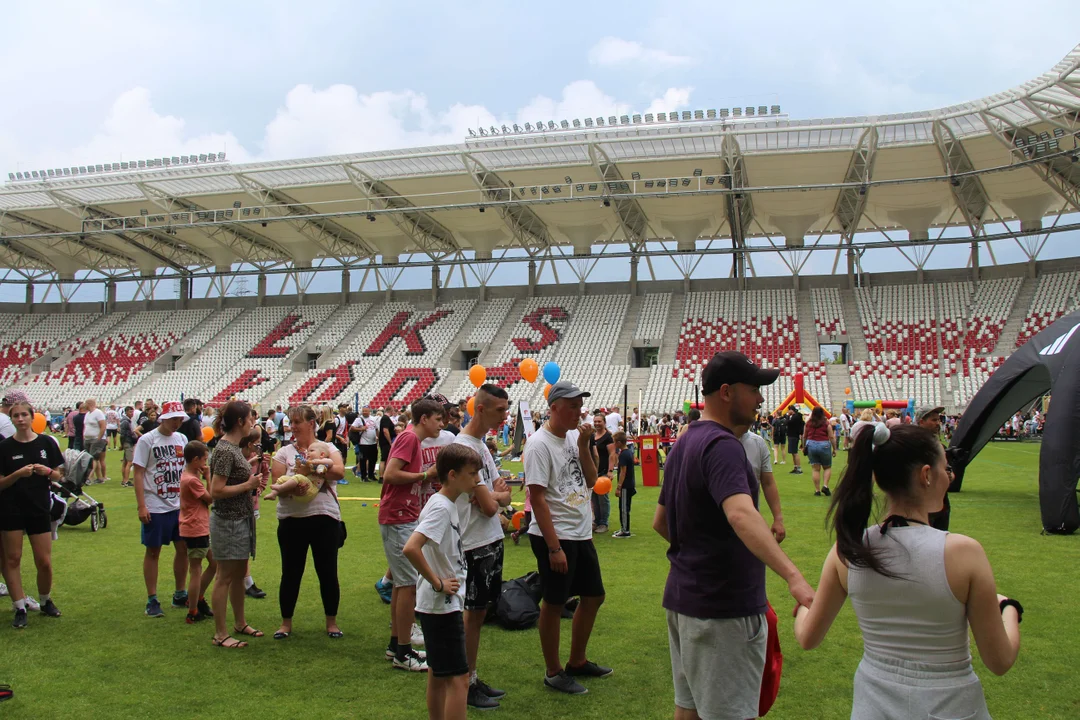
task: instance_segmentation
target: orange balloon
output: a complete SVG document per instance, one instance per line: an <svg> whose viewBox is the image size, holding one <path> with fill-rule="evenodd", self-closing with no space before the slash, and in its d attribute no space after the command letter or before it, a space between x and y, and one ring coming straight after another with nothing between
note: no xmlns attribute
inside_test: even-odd
<svg viewBox="0 0 1080 720"><path fill-rule="evenodd" d="M549 384L545 384L544 388L543 393L545 400L548 398L549 393L552 386Z"/></svg>
<svg viewBox="0 0 1080 720"><path fill-rule="evenodd" d="M212 427L202 427L202 436L203 442L208 443L213 440L214 436L214 431Z"/></svg>
<svg viewBox="0 0 1080 720"><path fill-rule="evenodd" d="M596 481L593 488L593 492L600 495L606 495L610 492L612 484L610 479L606 476L601 476Z"/></svg>
<svg viewBox="0 0 1080 720"><path fill-rule="evenodd" d="M34 433L39 434L44 433L47 427L47 419L42 413L34 413L32 424L32 429Z"/></svg>
<svg viewBox="0 0 1080 720"><path fill-rule="evenodd" d="M851 393L851 388L849 387L845 387L845 395L850 395Z"/></svg>
<svg viewBox="0 0 1080 720"><path fill-rule="evenodd" d="M475 415L475 396L468 398L467 405L467 411L470 416Z"/></svg>
<svg viewBox="0 0 1080 720"><path fill-rule="evenodd" d="M526 358L519 363L519 371L523 379L530 383L534 383L539 375L539 367L537 361L531 358Z"/></svg>
<svg viewBox="0 0 1080 720"><path fill-rule="evenodd" d="M516 511L512 517L511 523L515 530L520 530L525 514L524 511Z"/></svg>
<svg viewBox="0 0 1080 720"><path fill-rule="evenodd" d="M483 365L476 364L471 367L469 371L469 378L473 385L478 388L483 385L486 379L486 369Z"/></svg>

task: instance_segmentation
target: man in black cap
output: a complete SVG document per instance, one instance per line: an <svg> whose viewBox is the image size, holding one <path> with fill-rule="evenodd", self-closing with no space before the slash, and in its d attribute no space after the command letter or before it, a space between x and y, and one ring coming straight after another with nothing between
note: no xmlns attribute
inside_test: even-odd
<svg viewBox="0 0 1080 720"><path fill-rule="evenodd" d="M598 610L606 597L596 550L592 541L592 515L590 492L598 477L590 449L594 426L581 420L582 399L591 396L568 381L553 384L548 392L549 418L529 439L522 457L533 513L528 532L533 552L537 560L543 598L538 626L546 668L544 685L567 694L583 694L588 691L575 678L608 676L614 671L587 660L586 648ZM580 603L574 615L570 656L565 668L560 661L560 626L562 610L571 596L580 596Z"/></svg>
<svg viewBox="0 0 1080 720"><path fill-rule="evenodd" d="M919 426L931 430L940 440L941 432L941 414L945 411L943 406L926 405L915 408L915 421ZM948 531L950 521L951 507L947 492L943 499L943 505L940 511L929 513L930 525L936 529L944 531ZM951 467L947 467L950 483L955 478Z"/></svg>
<svg viewBox="0 0 1080 720"><path fill-rule="evenodd" d="M667 614L677 718L757 718L767 638L765 579L766 565L787 581L790 594L802 605L813 603L814 591L779 546L758 508L760 484L738 437L751 425L763 400L759 387L775 382L780 371L761 369L742 353L732 351L716 354L701 374L705 407L700 420L690 425L669 454L653 528L671 544L667 554L671 565L662 602Z"/></svg>

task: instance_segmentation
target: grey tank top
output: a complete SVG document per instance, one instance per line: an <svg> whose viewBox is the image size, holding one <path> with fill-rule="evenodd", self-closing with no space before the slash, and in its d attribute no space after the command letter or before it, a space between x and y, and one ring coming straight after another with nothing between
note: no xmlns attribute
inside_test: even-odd
<svg viewBox="0 0 1080 720"><path fill-rule="evenodd" d="M878 526L867 528L863 541L879 549L887 568L900 577L889 578L871 570L851 567L848 576L848 593L862 633L866 652L881 657L920 663L971 663L966 607L953 594L946 578L944 555L947 533L930 527L912 524L906 527L890 527L883 536Z"/></svg>

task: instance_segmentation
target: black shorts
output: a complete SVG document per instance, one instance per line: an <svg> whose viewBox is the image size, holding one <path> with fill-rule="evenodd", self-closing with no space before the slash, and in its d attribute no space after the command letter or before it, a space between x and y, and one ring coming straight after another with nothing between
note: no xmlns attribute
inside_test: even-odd
<svg viewBox="0 0 1080 720"><path fill-rule="evenodd" d="M542 537L530 534L529 538L538 566L538 572L540 576L544 602L550 605L563 606L572 596L597 597L605 595L598 557L592 540L560 540L561 547L566 556L568 569L567 573L558 573L551 570L549 562L550 554L546 543Z"/></svg>
<svg viewBox="0 0 1080 720"><path fill-rule="evenodd" d="M500 539L487 545L465 551L467 570L466 591L464 605L466 610L484 610L498 601L501 593L504 551L504 541Z"/></svg>
<svg viewBox="0 0 1080 720"><path fill-rule="evenodd" d="M465 645L465 635L462 611L443 614L431 614L416 612L423 633L428 667L434 677L451 677L468 675L469 671Z"/></svg>
<svg viewBox="0 0 1080 720"><path fill-rule="evenodd" d="M787 441L787 447L788 453L794 455L798 454L799 450L800 440L800 436L790 436Z"/></svg>
<svg viewBox="0 0 1080 720"><path fill-rule="evenodd" d="M107 437L112 438L112 437L116 437L118 434L118 429L114 428L112 429L107 429Z"/></svg>
<svg viewBox="0 0 1080 720"><path fill-rule="evenodd" d="M28 536L51 533L52 529L50 514L37 511L32 512L17 512L0 515L0 532L23 532Z"/></svg>

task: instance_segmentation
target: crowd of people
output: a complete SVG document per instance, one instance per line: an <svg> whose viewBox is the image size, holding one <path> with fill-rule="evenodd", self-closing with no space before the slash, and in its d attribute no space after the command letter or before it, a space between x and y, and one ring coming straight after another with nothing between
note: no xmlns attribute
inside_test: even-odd
<svg viewBox="0 0 1080 720"><path fill-rule="evenodd" d="M245 617L245 600L265 596L251 578L261 503L275 502L281 571L277 641L288 641L309 550L314 560L328 638L340 639L338 553L348 537L336 491L350 471L356 481L381 483L378 522L388 571L376 586L389 605L391 634L384 655L395 669L428 674L426 704L431 718L464 718L468 708L496 709L507 695L479 675L481 629L502 588L506 516L512 514L510 478L499 466L512 436L523 441L525 516L512 538L529 540L541 586L538 625L546 688L572 695L587 693L587 683L615 671L589 658L589 640L606 592L593 534L609 532L611 497L593 489L604 478L618 501L618 538L632 538L630 514L636 489L634 442L639 433L660 435L665 473L652 528L668 542L669 571L664 592L676 718L753 718L759 713L770 626L765 590L766 567L783 577L796 604L794 635L803 649L817 647L849 595L867 647L855 678L852 717L989 716L967 646L969 625L988 669L1003 674L1017 659L1021 605L997 593L990 565L977 541L947 532L949 470L941 442L943 407L918 407L913 417L811 413L806 420L795 406L782 415L762 415L760 388L775 381L779 371L760 368L737 352L715 355L703 369L701 406L659 417L584 405L591 394L564 380L552 385L529 433L516 433L506 390L491 384L479 387L470 405L430 394L401 409L297 406L260 412L238 399L212 411L196 399L101 409L92 398L67 412L61 426L69 448L95 459L90 482L104 482L107 449L122 451L122 484L132 486L140 522L147 617L165 616L157 594L161 548L173 545L173 608L184 609L188 624L213 619L213 645L237 650L265 635ZM4 581L14 604L14 627L26 627L28 610L59 618L52 592L49 487L64 476L64 456L55 437L34 433L31 399L12 390L0 405L0 534ZM829 551L816 592L780 546L788 535L773 469L788 458L799 475L803 456L812 469L814 496L831 497L828 513L837 542ZM24 535L28 536L37 569L38 601L32 605L20 573ZM560 622L570 598L578 598L567 655L562 650ZM832 460L842 450L849 454L844 476L835 491L830 489ZM886 520L870 526L875 483L887 499ZM771 525L759 511L761 494L771 510Z"/></svg>

